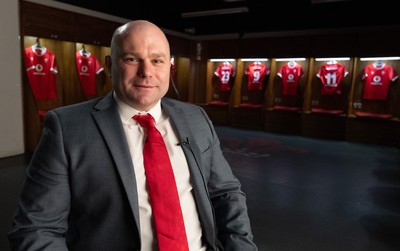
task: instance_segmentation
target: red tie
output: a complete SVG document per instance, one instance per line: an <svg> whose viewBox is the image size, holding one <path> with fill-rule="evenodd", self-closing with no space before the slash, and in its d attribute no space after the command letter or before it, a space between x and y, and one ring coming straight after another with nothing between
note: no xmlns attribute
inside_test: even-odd
<svg viewBox="0 0 400 251"><path fill-rule="evenodd" d="M172 168L166 147L162 136L155 126L153 117L149 114L145 115L136 115L132 117L146 130L146 138L143 153L145 170L147 183L156 231L159 251L189 251L183 218L180 206L179 198Z"/></svg>

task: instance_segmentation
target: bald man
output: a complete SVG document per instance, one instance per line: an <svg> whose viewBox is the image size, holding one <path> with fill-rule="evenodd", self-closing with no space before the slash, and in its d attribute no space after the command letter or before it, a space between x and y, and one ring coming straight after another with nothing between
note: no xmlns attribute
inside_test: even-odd
<svg viewBox="0 0 400 251"><path fill-rule="evenodd" d="M164 97L169 87L171 60L169 42L160 28L146 20L137 20L125 24L116 29L111 40L111 53L106 58L106 65L110 71L114 89L105 97L55 109L47 113L41 139L28 167L26 180L8 237L12 250L96 250L121 251L125 250L162 251L156 236L143 161L143 149L146 130L133 119L134 115L149 114L153 116L157 128L163 136L172 165L184 221L188 247L181 250L200 251L223 250L256 251L247 210L245 195L238 180L234 175L220 148L220 143L211 121L201 107Z"/></svg>

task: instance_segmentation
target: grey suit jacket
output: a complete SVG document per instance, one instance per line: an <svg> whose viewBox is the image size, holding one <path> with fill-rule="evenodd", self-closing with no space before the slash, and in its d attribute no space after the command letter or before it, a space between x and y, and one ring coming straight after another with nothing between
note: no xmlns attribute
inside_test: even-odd
<svg viewBox="0 0 400 251"><path fill-rule="evenodd" d="M27 170L27 177L8 237L12 250L113 250L140 250L139 212L134 170L124 132L115 101L110 93L106 97L56 109L48 112L40 141ZM194 105L166 98L162 99L162 107L171 119L176 130L189 165L196 203L202 225L204 240L210 250L235 250L239 251L258 250L254 244L245 202L245 195L242 191L240 183L233 174L220 149L219 141L210 120L202 108Z"/></svg>

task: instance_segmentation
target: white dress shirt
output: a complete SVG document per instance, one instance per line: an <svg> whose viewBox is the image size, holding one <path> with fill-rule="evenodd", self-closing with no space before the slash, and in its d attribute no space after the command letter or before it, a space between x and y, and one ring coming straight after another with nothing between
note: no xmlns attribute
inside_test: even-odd
<svg viewBox="0 0 400 251"><path fill-rule="evenodd" d="M146 186L146 179L143 162L143 150L145 135L145 131L132 117L137 114L151 114L155 120L156 127L163 136L169 155L174 173L180 200L190 251L200 251L207 250L202 240L202 231L193 195L193 188L191 183L189 170L186 159L181 146L178 145L179 141L168 117L162 112L160 100L150 111L139 111L122 102L114 92L114 98L118 105L119 112L123 125L133 163L135 173L138 195L140 222L140 233L142 245L141 251L158 251L152 219L152 211Z"/></svg>

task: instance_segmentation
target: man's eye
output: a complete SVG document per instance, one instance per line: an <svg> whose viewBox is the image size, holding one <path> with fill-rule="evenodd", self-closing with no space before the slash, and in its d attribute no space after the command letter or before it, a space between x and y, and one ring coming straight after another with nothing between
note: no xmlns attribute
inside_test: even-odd
<svg viewBox="0 0 400 251"><path fill-rule="evenodd" d="M127 62L137 62L137 59L135 58L125 58L124 61Z"/></svg>

